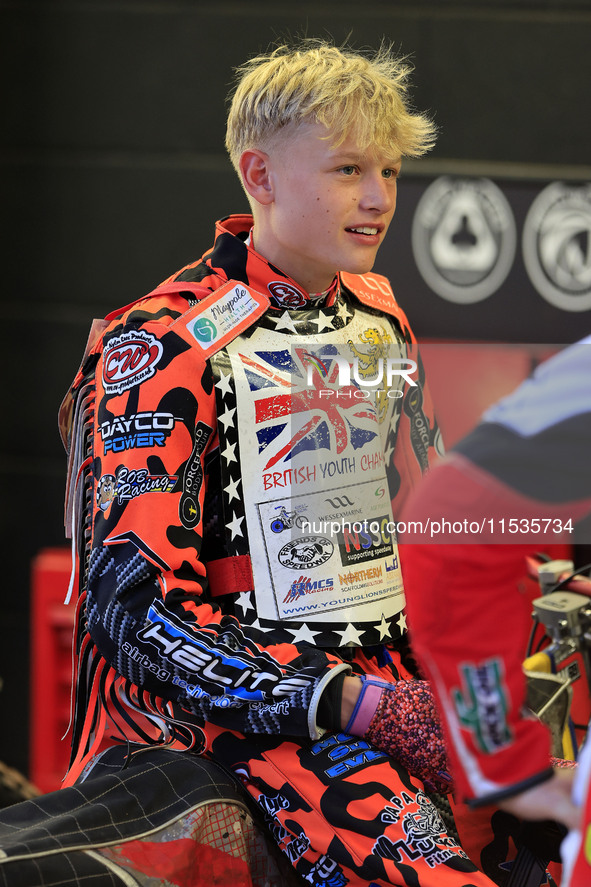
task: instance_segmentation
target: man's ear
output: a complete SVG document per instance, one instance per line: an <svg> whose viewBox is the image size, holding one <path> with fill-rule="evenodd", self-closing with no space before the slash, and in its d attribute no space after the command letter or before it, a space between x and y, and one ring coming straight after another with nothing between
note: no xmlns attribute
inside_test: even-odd
<svg viewBox="0 0 591 887"><path fill-rule="evenodd" d="M269 205L274 199L269 155L258 149L248 149L240 156L239 167L244 187L249 196L262 205Z"/></svg>

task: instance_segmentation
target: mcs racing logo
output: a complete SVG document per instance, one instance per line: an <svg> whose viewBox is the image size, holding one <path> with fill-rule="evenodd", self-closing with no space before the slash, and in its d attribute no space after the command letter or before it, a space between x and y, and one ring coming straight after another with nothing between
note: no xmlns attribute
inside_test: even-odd
<svg viewBox="0 0 591 887"><path fill-rule="evenodd" d="M334 585L334 580L330 578L312 581L314 580L303 575L292 583L288 592L283 602L286 604L294 602L304 595L321 591L327 591L332 589Z"/></svg>

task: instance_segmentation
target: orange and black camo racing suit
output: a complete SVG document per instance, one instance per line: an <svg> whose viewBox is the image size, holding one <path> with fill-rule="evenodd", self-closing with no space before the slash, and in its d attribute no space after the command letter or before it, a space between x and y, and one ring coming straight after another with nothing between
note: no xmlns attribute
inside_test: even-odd
<svg viewBox="0 0 591 887"><path fill-rule="evenodd" d="M273 836L296 870L312 885L480 885L489 883L450 836L421 782L398 763L363 740L340 732L328 715L317 721L332 681L352 671L393 681L413 677L413 661L406 646L402 590L391 585L399 570L395 536L383 529L437 453L438 433L412 332L384 277L340 275L327 293L311 296L255 252L248 240L251 217L235 215L217 224L214 248L147 296L95 324L83 363L60 414L71 460L65 514L79 560L76 698L72 764L65 784L72 784L101 750L118 740L206 753L233 770L262 809ZM417 359L419 385L405 385L399 398L369 409L366 400L336 400L335 337L364 359L391 350ZM383 531L377 536L351 529L334 542L323 533L290 533L287 525L324 507L324 517L354 505L363 489ZM293 378L305 375L305 361L324 375L325 397L292 392Z"/></svg>

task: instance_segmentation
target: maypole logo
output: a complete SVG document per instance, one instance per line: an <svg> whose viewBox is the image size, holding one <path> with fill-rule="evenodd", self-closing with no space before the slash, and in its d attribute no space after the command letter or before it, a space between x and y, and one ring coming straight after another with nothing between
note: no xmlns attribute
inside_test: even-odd
<svg viewBox="0 0 591 887"><path fill-rule="evenodd" d="M193 325L193 333L196 338L202 342L209 343L215 339L217 335L217 329L213 321L207 318L198 318Z"/></svg>
<svg viewBox="0 0 591 887"><path fill-rule="evenodd" d="M333 386L347 390L349 397L352 391L357 398L370 398L370 389L388 392L388 396L395 399L403 397L403 391L396 386L403 382L412 387L417 387L417 381L411 377L418 369L416 361L410 359L392 358L380 358L376 360L373 378L368 374L367 367L363 365L360 358L354 357L349 361L341 355L333 354L322 357L307 351L302 356L306 364L306 383L308 387L316 387L319 379L324 380L330 377ZM335 387L318 390L319 396L334 396ZM344 392L336 396L343 396Z"/></svg>

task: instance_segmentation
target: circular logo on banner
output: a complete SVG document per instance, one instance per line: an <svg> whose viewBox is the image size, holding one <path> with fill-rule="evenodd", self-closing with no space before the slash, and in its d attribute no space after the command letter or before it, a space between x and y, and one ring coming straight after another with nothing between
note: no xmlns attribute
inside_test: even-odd
<svg viewBox="0 0 591 887"><path fill-rule="evenodd" d="M585 311L591 309L591 185L571 186L561 183L554 183L547 186L534 200L525 219L522 242L524 264L532 283L541 296L550 303L565 311Z"/></svg>
<svg viewBox="0 0 591 887"><path fill-rule="evenodd" d="M288 308L296 308L303 307L307 301L305 295L289 283L284 281L273 281L268 284L268 289L271 295L280 306Z"/></svg>
<svg viewBox="0 0 591 887"><path fill-rule="evenodd" d="M330 559L333 553L334 547L333 543L328 538L317 536L305 536L290 542L281 549L278 555L279 562L285 567L298 570L320 566Z"/></svg>
<svg viewBox="0 0 591 887"><path fill-rule="evenodd" d="M412 244L415 261L423 278L435 293L449 301L466 304L481 301L496 291L509 273L516 252L516 228L510 205L500 189L489 179L459 179L440 177L427 188L418 203L412 225Z"/></svg>

